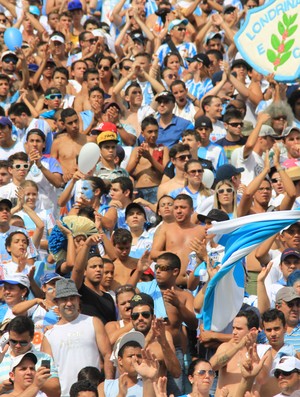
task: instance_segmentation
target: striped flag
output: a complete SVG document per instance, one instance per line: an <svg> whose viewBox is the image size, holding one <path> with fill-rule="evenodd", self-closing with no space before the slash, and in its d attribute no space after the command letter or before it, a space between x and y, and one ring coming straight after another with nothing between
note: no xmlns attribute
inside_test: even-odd
<svg viewBox="0 0 300 397"><path fill-rule="evenodd" d="M250 215L222 222L213 222L213 227L208 230L208 234L216 234L214 240L225 247L225 254L222 261L221 267L217 274L209 281L205 294L201 316L203 320L204 329L220 332L232 321L242 306L244 295L244 286L245 274L241 260L260 245L264 241L288 226L300 220L300 207L295 210L272 212Z"/></svg>

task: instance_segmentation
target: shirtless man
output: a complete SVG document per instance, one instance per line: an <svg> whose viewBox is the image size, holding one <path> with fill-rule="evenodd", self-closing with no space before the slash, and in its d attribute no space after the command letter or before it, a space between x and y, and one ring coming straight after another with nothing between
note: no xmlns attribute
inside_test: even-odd
<svg viewBox="0 0 300 397"><path fill-rule="evenodd" d="M151 254L152 259L155 260L162 254L167 251L172 252L180 257L181 263L181 268L176 281L177 285L187 285L187 280L186 269L189 260L188 256L191 251L190 242L196 237L202 240L205 238L205 232L203 226L196 225L191 222L191 216L193 213L193 203L191 197L185 194L179 194L174 201L174 213L175 221L170 229L169 224L162 224L160 228L155 232Z"/></svg>
<svg viewBox="0 0 300 397"><path fill-rule="evenodd" d="M126 169L135 180L135 188L143 193L143 198L153 204L156 202L157 192L157 187L161 181L163 171L168 161L169 156L168 153L168 148L161 145L157 145L156 142L158 135L158 124L155 118L151 116L147 116L143 121L141 125L142 131L142 136L146 139L139 147L135 147L132 152Z"/></svg>
<svg viewBox="0 0 300 397"><path fill-rule="evenodd" d="M154 301L154 313L157 318L163 318L166 322L166 330L170 332L173 338L173 342L176 349L176 354L183 367L183 359L182 346L186 341L183 343L182 323L184 322L190 329L196 329L197 325L197 320L194 313L193 304L194 299L191 293L181 289L175 285L180 271L181 264L178 256L170 252L166 252L158 256L155 267L156 273L156 279L149 282L138 282L143 272L147 270L151 264L149 252L146 251L142 257L138 262L136 270L128 281L128 283L137 287L139 291L150 295ZM181 384L177 384L180 388Z"/></svg>
<svg viewBox="0 0 300 397"><path fill-rule="evenodd" d="M65 183L70 179L77 169L76 160L76 156L78 156L81 149L84 144L87 143L87 137L79 132L79 119L77 114L75 110L71 108L67 108L62 111L61 116L63 122L64 122L66 133L58 136L54 141L52 145L51 152L51 156L59 160L62 169L64 174L63 176Z"/></svg>
<svg viewBox="0 0 300 397"><path fill-rule="evenodd" d="M131 310L131 319L134 330L143 333L145 337L145 348L148 348L156 357L160 363L159 370L159 376L166 376L168 372L177 379L181 374L181 369L179 361L176 356L172 335L166 328L166 324L163 319L154 317L154 302L150 295L141 292L140 294L134 295L130 302Z"/></svg>
<svg viewBox="0 0 300 397"><path fill-rule="evenodd" d="M184 167L188 160L192 158L189 145L185 144L178 143L173 146L170 150L169 155L171 162L175 168L175 176L166 182L161 184L158 189L157 198L158 200L164 195L168 195L172 191L176 189L183 188L185 185L185 174Z"/></svg>
<svg viewBox="0 0 300 397"><path fill-rule="evenodd" d="M112 242L115 248L117 258L114 262L115 267L114 278L111 288L113 290L122 285L127 284L127 282L130 277L132 270L136 269L138 259L130 257L129 254L131 249L132 239L132 235L128 230L124 229L117 229L112 237Z"/></svg>
<svg viewBox="0 0 300 397"><path fill-rule="evenodd" d="M214 355L210 360L213 369L219 371L219 377L215 397L220 397L222 387L226 386L230 395L235 396L235 393L242 378L241 371L241 362L245 359L249 346L253 346L256 340L257 335L257 331L259 327L259 321L258 317L254 311L250 310L246 311L240 311L235 318L233 322L233 336L231 341L221 344ZM271 349L269 345L257 345L257 351L260 359L265 356L263 368L257 377L255 387L258 391L260 387L268 378L268 375L271 369L272 361Z"/></svg>

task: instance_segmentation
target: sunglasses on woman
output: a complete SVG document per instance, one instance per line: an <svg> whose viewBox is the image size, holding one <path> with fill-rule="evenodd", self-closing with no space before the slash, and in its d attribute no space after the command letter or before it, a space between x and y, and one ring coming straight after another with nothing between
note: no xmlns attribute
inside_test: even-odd
<svg viewBox="0 0 300 397"><path fill-rule="evenodd" d="M225 189L220 189L216 192L219 194L224 194L225 192L228 193L233 193L234 191L234 189L232 188L227 188Z"/></svg>

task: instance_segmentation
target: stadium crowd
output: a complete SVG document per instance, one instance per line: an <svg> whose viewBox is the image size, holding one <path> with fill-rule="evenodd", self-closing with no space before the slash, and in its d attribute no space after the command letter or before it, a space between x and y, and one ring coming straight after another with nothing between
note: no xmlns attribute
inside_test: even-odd
<svg viewBox="0 0 300 397"><path fill-rule="evenodd" d="M262 75L242 57L235 44L234 36L244 24L249 11L265 4L262 0L0 0L0 394L16 397L265 397L300 396L300 215L277 233L262 239L241 261L243 301L228 299L235 283L226 285L221 301L208 302L207 294L223 267L223 259L230 247L221 245L211 229L224 222L230 226L238 217L245 222L265 216L277 223L277 214L294 214L300 206L300 86L298 80L288 83L277 82L275 74ZM207 327L207 304L218 308L225 328ZM295 17L284 16L287 29ZM227 320L228 307L235 314ZM13 45L21 33L22 43Z"/></svg>

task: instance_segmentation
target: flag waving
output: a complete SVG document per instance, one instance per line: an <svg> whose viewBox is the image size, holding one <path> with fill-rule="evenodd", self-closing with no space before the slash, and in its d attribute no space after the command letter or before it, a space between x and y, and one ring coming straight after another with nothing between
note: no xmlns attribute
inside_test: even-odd
<svg viewBox="0 0 300 397"><path fill-rule="evenodd" d="M256 248L264 241L288 226L300 220L300 207L295 210L271 212L246 216L222 222L214 222L212 228L208 230L208 234L216 234L215 240L225 247L225 254L222 261L221 268L218 272L209 282L205 294L202 314L204 329L221 332L232 321L242 306L244 294L244 284L245 274L241 260Z"/></svg>

